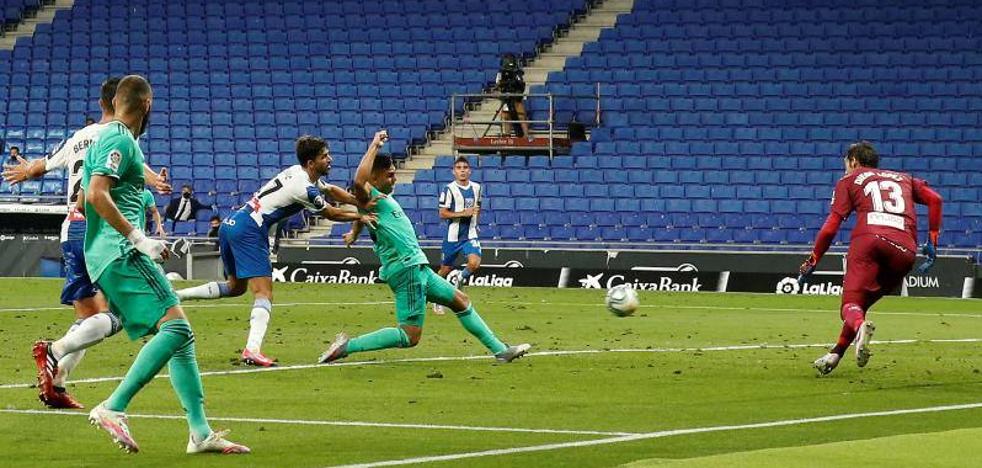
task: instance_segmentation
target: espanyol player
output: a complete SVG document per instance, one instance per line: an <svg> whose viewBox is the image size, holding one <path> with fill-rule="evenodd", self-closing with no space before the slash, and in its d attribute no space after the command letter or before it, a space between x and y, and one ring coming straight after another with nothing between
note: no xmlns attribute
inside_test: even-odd
<svg viewBox="0 0 982 468"><path fill-rule="evenodd" d="M467 158L462 156L456 159L453 166L454 181L449 183L441 194L439 202L439 217L447 221L447 230L442 246L442 259L438 274L446 279L452 271L459 255L464 255L467 264L450 280L459 290L465 285L467 279L479 269L481 261L481 249L478 237L478 220L482 196L482 186L478 183L470 180L471 170ZM442 306L434 304L434 313L444 314Z"/></svg>
<svg viewBox="0 0 982 468"><path fill-rule="evenodd" d="M305 209L335 221L360 221L367 224L375 224L375 215L342 210L326 203L324 195L343 203L358 205L357 200L345 190L319 180L329 173L332 161L325 140L311 136L302 136L296 142L296 152L299 164L285 169L264 185L243 207L226 218L219 229L219 246L227 281L210 283L177 291L179 299L214 299L222 297L236 297L244 294L247 288L252 291L254 298L250 319L250 332L240 358L244 364L262 367L275 366L275 360L261 353L261 346L268 327L272 306L272 266L270 261L269 230L277 223Z"/></svg>

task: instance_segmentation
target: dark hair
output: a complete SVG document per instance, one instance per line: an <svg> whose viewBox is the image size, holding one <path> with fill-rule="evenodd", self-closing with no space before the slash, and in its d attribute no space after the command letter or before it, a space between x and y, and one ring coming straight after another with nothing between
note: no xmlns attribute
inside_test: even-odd
<svg viewBox="0 0 982 468"><path fill-rule="evenodd" d="M10 149L10 151L17 150L19 152L20 152L20 148L17 146L11 146Z"/></svg>
<svg viewBox="0 0 982 468"><path fill-rule="evenodd" d="M135 104L147 98L152 94L152 90L150 84L145 77L138 75L128 75L120 79L117 84L115 95L119 97L121 101L124 105L128 105Z"/></svg>
<svg viewBox="0 0 982 468"><path fill-rule="evenodd" d="M118 77L109 77L102 83L100 93L100 100L107 109L112 112L114 111L113 99L115 95L120 78Z"/></svg>
<svg viewBox="0 0 982 468"><path fill-rule="evenodd" d="M455 166L459 163L463 163L468 165L469 166L470 166L469 161L465 156L460 156L454 161L453 166Z"/></svg>
<svg viewBox="0 0 982 468"><path fill-rule="evenodd" d="M879 156L872 144L868 141L863 140L849 146L845 156L849 160L856 160L861 166L866 167L877 168L879 163Z"/></svg>
<svg viewBox="0 0 982 468"><path fill-rule="evenodd" d="M219 216L215 215L213 215L210 219L210 221L217 221L215 220L221 221L221 218Z"/></svg>
<svg viewBox="0 0 982 468"><path fill-rule="evenodd" d="M380 154L375 157L372 169L372 174L381 170L388 170L393 164L393 160L391 155L387 154Z"/></svg>
<svg viewBox="0 0 982 468"><path fill-rule="evenodd" d="M296 152L298 160L301 166L305 166L307 162L312 161L322 153L327 147L325 140L311 135L303 135L297 139L296 146Z"/></svg>

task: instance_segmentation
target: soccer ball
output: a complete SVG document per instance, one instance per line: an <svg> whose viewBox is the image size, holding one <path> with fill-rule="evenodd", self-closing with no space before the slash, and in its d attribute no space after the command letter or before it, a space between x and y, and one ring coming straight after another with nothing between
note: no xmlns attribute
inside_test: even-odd
<svg viewBox="0 0 982 468"><path fill-rule="evenodd" d="M605 303L610 312L618 316L629 316L638 308L640 304L638 296L635 290L628 284L621 284L612 287L607 291Z"/></svg>

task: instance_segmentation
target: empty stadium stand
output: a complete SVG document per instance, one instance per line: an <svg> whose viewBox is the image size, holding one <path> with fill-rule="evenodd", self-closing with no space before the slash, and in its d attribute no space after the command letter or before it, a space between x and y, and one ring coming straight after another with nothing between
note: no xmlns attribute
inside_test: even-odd
<svg viewBox="0 0 982 468"><path fill-rule="evenodd" d="M59 12L53 24L40 26L33 39L19 41L12 53L0 52L1 138L33 157L41 156L88 116L97 116L97 89L107 74L147 73L156 93L152 126L143 139L151 165L170 167L175 184L192 183L198 193L214 192L208 196L223 214L260 186L260 181L295 161L293 142L301 133L317 134L329 139L335 161L331 180L345 181L374 131L386 127L392 137L389 151L402 154L413 139L424 139L428 128L442 126L448 114L449 95L455 92L479 92L486 83L492 81L502 52L530 53L586 3L582 0L518 1L391 1L374 3L303 1L284 2L234 1L130 2L123 21L111 22L119 7L107 0L79 0L71 11ZM0 194L48 192L47 184L26 184L18 190L0 186ZM200 231L200 226L182 226L182 232ZM51 174L52 189L60 176Z"/></svg>
<svg viewBox="0 0 982 468"><path fill-rule="evenodd" d="M593 131L591 142L574 145L573 159L557 160L550 171L489 159L473 178L488 183L487 235L505 239L593 240L692 243L807 244L824 219L831 191L843 167L841 156L848 144L861 138L873 141L883 155L883 167L911 172L929 181L946 198L943 243L949 246L982 247L982 40L975 31L982 22L982 3L968 1L894 2L871 1L789 2L744 0L691 2L638 0L632 15L622 16L616 28L603 32L600 41L586 45L583 56L569 60L565 71L552 74L542 92L585 94L599 81L604 91L604 126ZM421 226L425 235L440 237L432 182L441 185L449 179L449 159L444 158L433 172L416 173L414 194ZM848 240L848 228L837 239Z"/></svg>
<svg viewBox="0 0 982 468"><path fill-rule="evenodd" d="M485 237L508 240L605 241L687 244L803 244L811 241L823 218L846 144L861 138L873 141L884 155L883 167L913 172L931 182L945 198L945 246L982 248L982 37L982 3L970 0L883 1L669 0L638 0L633 11L534 92L591 94L599 81L603 96L603 125L592 132L591 141L575 145L571 157L554 160L482 158L473 178L486 184ZM97 87L108 73L147 73L157 92L150 131L143 139L152 166L168 166L176 183L191 183L202 200L225 214L280 168L293 162L293 140L310 132L328 138L335 161L330 181L346 182L373 131L384 126L394 138L390 150L398 154L446 121L450 93L479 91L494 75L502 51L531 54L588 3L584 0L500 1L319 2L315 0L130 2L125 21L112 23L113 1L79 0L71 11L60 11L51 25L41 25L33 38L19 40L13 51L0 51L0 139L38 158L96 112ZM443 229L436 212L437 193L450 176L448 155L433 169L417 171L413 185L398 187L399 199L425 238L440 238ZM0 185L0 196L64 192L60 174L50 174L43 180L13 189ZM178 232L206 232L208 210ZM559 121L592 109L560 108Z"/></svg>

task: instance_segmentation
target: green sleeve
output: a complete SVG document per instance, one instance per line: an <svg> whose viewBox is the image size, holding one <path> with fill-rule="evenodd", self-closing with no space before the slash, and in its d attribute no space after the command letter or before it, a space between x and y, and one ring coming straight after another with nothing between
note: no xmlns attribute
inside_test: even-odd
<svg viewBox="0 0 982 468"><path fill-rule="evenodd" d="M147 189L144 189L143 196L144 207L144 211L150 210L152 208L156 205L155 199L151 191Z"/></svg>
<svg viewBox="0 0 982 468"><path fill-rule="evenodd" d="M120 134L104 134L97 144L90 167L92 174L108 176L119 179L121 174L125 174L130 167L134 162L135 153L132 139L128 138L124 135Z"/></svg>

